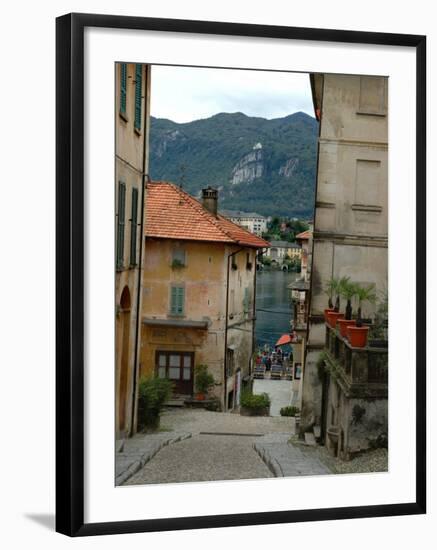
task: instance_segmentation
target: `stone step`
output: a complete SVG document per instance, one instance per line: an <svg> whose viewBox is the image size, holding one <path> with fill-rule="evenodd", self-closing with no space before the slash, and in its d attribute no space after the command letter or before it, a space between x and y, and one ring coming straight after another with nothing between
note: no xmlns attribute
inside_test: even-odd
<svg viewBox="0 0 437 550"><path fill-rule="evenodd" d="M305 442L307 445L314 446L317 444L316 441L314 434L311 432L305 432L304 436L305 438Z"/></svg>

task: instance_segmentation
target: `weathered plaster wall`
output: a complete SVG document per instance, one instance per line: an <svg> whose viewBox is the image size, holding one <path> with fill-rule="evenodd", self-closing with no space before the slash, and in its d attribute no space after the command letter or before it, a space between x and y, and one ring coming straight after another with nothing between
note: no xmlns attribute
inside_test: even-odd
<svg viewBox="0 0 437 550"><path fill-rule="evenodd" d="M114 220L116 226L118 209L118 186L120 181L126 185L125 208L124 253L123 266L115 272L115 310L120 309L120 302L123 291L127 286L130 297L130 319L128 351L123 360L126 364L122 367L122 344L123 336L121 328L122 324L120 314L116 318L115 359L116 393L115 397L116 407L116 430L119 435L123 432L128 433L132 430L131 417L135 367L134 368L137 321L137 297L139 281L139 264L135 266L130 266L130 241L132 229L137 231L136 256L139 262L140 248L143 244L140 233L140 227L133 228L130 223L132 208L132 189L136 188L139 194L137 220L141 222L141 196L144 148L144 140L148 141L148 124L138 133L134 128L134 110L135 87L134 83L135 65L127 63L126 116L119 115L120 98L120 64L116 64L115 69L116 73L115 122L116 151L115 158L115 205ZM150 69L144 64L143 69L143 87L142 100L143 126L144 124L144 112L148 121L150 94ZM120 402L125 402L125 409L124 413L125 421L124 426L120 426ZM127 377L127 385L121 384L122 372L126 368L127 372L122 374ZM146 150L145 166L147 172L148 158ZM126 395L120 396L121 390Z"/></svg>
<svg viewBox="0 0 437 550"><path fill-rule="evenodd" d="M321 114L313 252L313 259L308 346L303 385L302 430L320 418L322 392L317 373L316 363L324 344L323 310L327 307L327 298L324 292L325 285L331 277L349 276L353 281L365 284L374 283L378 292L387 289L388 271L387 259L388 231L387 209L388 199L388 128L387 105L388 81L385 77L364 77L348 75L317 75L313 82L315 109ZM371 316L375 308L366 304L363 314Z"/></svg>

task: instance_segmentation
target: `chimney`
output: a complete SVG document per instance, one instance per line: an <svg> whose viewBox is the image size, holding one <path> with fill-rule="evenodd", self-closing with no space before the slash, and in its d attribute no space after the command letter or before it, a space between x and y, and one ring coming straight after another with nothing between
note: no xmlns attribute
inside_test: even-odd
<svg viewBox="0 0 437 550"><path fill-rule="evenodd" d="M209 186L206 188L202 189L202 203L203 207L216 217L217 217L217 213L218 193L217 189L213 188Z"/></svg>

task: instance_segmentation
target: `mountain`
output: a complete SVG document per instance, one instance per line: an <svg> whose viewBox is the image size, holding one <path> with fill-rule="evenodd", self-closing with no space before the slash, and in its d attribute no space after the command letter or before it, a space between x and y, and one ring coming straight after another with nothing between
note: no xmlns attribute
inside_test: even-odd
<svg viewBox="0 0 437 550"><path fill-rule="evenodd" d="M219 189L219 208L257 212L265 216L274 215L294 217L313 217L318 123L313 117L301 112L281 118L268 120L263 118L253 117L238 113L220 113L211 117L186 123L176 123L170 120L151 117L150 146L150 175L153 180L165 180L180 184L192 195L198 196L202 188L210 185Z"/></svg>

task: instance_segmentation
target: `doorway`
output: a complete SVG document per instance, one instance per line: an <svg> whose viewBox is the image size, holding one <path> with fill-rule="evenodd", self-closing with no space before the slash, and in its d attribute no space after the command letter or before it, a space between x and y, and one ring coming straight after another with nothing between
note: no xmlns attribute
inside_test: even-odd
<svg viewBox="0 0 437 550"><path fill-rule="evenodd" d="M128 383L129 361L130 320L131 318L131 301L129 288L125 286L122 293L120 301L119 323L120 337L119 341L121 346L120 353L120 367L118 394L119 398L118 417L118 431L123 432L126 428L126 414Z"/></svg>

